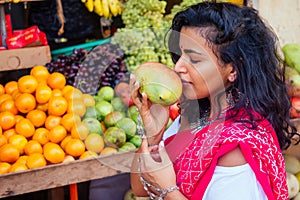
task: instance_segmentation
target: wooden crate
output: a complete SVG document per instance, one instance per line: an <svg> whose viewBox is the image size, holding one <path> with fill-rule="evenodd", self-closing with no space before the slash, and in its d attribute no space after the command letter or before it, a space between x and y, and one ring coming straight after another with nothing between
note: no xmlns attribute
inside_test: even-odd
<svg viewBox="0 0 300 200"><path fill-rule="evenodd" d="M16 49L8 50L4 50L0 51L0 71L6 71L20 69L31 68L36 65L44 65L49 62L51 61L51 57L50 48L49 46L39 46L37 47L32 47Z"/></svg>
<svg viewBox="0 0 300 200"><path fill-rule="evenodd" d="M0 175L0 198L8 197L22 194L32 192L49 189L58 188L62 186L68 185L111 176L123 173L129 173L131 164L134 154L131 150L127 152L119 152L115 154L111 155L103 156L96 157L83 160L78 160L65 163L55 164L39 168L27 170L26 171L11 173Z"/></svg>

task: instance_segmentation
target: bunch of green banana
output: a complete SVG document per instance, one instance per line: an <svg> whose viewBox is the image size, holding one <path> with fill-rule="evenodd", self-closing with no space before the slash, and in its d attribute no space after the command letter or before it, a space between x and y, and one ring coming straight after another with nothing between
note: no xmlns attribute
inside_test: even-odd
<svg viewBox="0 0 300 200"><path fill-rule="evenodd" d="M122 6L121 2L118 0L81 0L85 5L87 8L89 12L94 12L100 16L102 16L108 19L110 19L113 17L111 16L116 16L121 14L123 9Z"/></svg>

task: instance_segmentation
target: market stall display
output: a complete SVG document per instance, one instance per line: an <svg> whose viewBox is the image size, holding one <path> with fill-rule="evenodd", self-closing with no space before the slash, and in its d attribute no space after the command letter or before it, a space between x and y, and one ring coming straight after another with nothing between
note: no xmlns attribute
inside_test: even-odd
<svg viewBox="0 0 300 200"><path fill-rule="evenodd" d="M126 28L120 28L110 40L91 49L75 48L67 55L62 53L51 59L49 46L23 48L23 49L0 51L0 61L5 60L13 56L20 55L18 59L22 61L16 65L14 59L4 66L0 65L1 71L23 68L32 68L31 73L22 77L18 81L10 82L0 88L0 180L4 183L0 187L0 197L7 197L25 193L68 185L128 172L131 162L131 152L137 148L141 141L136 129L138 112L136 108L123 92L128 89L129 75L134 72L137 67L146 62L160 62L172 68L173 64L164 43L164 35L174 14L183 8L199 1L187 1L183 0L181 4L174 6L170 14L165 15L166 1L144 1L128 0L122 6L122 18ZM299 118L300 103L299 86L299 68L295 61L291 62L287 61L287 81L291 94L291 102L294 106L290 114L292 118ZM113 3L121 3L116 0L107 1L110 10L108 15L106 10L100 10L99 1L92 2L88 0L83 2L89 11L108 18L121 13L121 7L112 12ZM170 123L178 116L178 108L175 103L170 108ZM291 197L295 199L299 188L294 180ZM24 180L32 180L34 177L35 187L31 185L19 184ZM296 152L289 149L285 154L292 155ZM121 166L114 166L111 160L119 162ZM296 178L300 176L297 171L292 173ZM292 48L290 52L299 51ZM118 88L122 88L122 92L118 92ZM36 55L43 55L39 59ZM296 119L294 124L300 123ZM72 127L75 122L76 128Z"/></svg>

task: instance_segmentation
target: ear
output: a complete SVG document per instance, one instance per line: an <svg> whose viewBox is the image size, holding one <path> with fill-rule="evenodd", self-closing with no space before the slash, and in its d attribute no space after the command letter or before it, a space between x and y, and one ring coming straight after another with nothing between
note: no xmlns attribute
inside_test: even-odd
<svg viewBox="0 0 300 200"><path fill-rule="evenodd" d="M236 74L237 74L235 69L232 65L231 63L227 65L227 66L229 73L227 78L229 82L233 83L234 82L236 78Z"/></svg>

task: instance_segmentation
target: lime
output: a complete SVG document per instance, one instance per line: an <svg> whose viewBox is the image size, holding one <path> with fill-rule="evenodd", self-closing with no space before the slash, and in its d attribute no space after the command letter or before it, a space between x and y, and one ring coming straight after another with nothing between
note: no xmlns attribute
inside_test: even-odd
<svg viewBox="0 0 300 200"><path fill-rule="evenodd" d="M101 87L97 93L97 96L105 100L110 102L113 99L114 95L114 89L112 87L108 86L104 86L102 87Z"/></svg>
<svg viewBox="0 0 300 200"><path fill-rule="evenodd" d="M130 118L126 117L124 118L123 118L118 121L117 122L115 126L125 131L126 137L128 139L129 139L135 135L137 128L136 123Z"/></svg>

